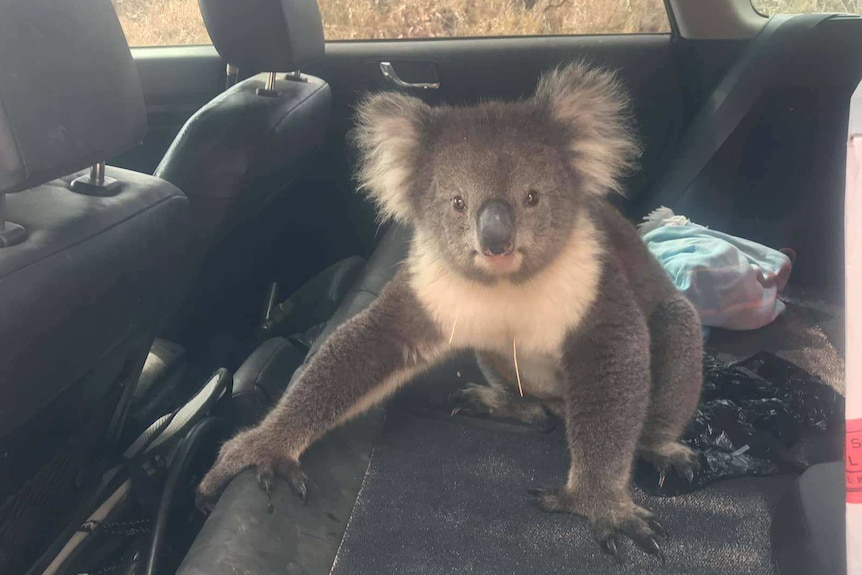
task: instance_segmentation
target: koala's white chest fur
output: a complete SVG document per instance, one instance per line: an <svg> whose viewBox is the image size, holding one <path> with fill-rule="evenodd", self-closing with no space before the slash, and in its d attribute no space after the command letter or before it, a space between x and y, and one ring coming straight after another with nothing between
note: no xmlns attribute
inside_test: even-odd
<svg viewBox="0 0 862 575"><path fill-rule="evenodd" d="M410 260L411 285L425 310L436 323L447 341L451 338L451 346L512 355L514 340L519 358L524 357L526 361L543 359L559 360L562 346L567 334L577 326L588 312L596 297L601 273L601 248L594 227L583 217L557 258L531 280L518 284L503 282L487 285L467 279L451 270L428 248L418 241L414 244Z"/></svg>

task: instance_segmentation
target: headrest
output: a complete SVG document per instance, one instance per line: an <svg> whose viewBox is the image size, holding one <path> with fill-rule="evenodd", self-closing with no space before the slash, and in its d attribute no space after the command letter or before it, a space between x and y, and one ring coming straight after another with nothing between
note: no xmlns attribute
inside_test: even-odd
<svg viewBox="0 0 862 575"><path fill-rule="evenodd" d="M248 72L283 72L298 71L324 57L324 43L323 28L317 0L198 0L207 29L217 51L226 62Z"/></svg>
<svg viewBox="0 0 862 575"><path fill-rule="evenodd" d="M146 117L139 79L124 35L110 0L0 0L0 192L11 192L29 188L112 157L139 143L145 135Z"/></svg>

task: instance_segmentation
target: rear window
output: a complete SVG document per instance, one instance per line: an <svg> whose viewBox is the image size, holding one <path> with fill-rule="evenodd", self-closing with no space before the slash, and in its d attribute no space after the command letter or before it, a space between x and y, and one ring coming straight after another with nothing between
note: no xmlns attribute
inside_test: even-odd
<svg viewBox="0 0 862 575"><path fill-rule="evenodd" d="M764 15L812 13L822 12L831 13L841 13L862 14L862 0L752 0L752 4L756 11Z"/></svg>

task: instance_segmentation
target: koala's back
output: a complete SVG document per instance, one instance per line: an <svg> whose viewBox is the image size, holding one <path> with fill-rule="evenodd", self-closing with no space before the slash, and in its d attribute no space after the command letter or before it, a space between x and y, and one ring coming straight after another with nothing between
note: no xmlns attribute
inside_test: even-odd
<svg viewBox="0 0 862 575"><path fill-rule="evenodd" d="M596 201L591 208L596 228L601 231L605 243L606 271L614 275L622 274L622 277L607 277L606 281L614 283L625 283L645 317L649 317L657 306L678 293L668 274L646 246L634 225L627 220L612 206L603 201Z"/></svg>

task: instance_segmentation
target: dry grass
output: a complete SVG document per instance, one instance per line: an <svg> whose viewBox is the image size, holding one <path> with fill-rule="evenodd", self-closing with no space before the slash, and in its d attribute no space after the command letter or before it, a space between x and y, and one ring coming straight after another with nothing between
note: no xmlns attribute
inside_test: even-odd
<svg viewBox="0 0 862 575"><path fill-rule="evenodd" d="M129 46L182 45L211 44L210 39L203 22L197 0L112 0L128 40Z"/></svg>
<svg viewBox="0 0 862 575"><path fill-rule="evenodd" d="M378 39L533 35L665 32L669 30L669 23L662 0L321 0L320 3L327 39Z"/></svg>
<svg viewBox="0 0 862 575"><path fill-rule="evenodd" d="M669 26L663 0L319 0L327 40L334 40L575 34L640 33L668 32ZM113 0L131 46L210 44L200 13L197 0ZM862 0L754 0L755 6L763 13L829 11L862 13Z"/></svg>
<svg viewBox="0 0 862 575"><path fill-rule="evenodd" d="M330 40L418 38L438 37L558 34L585 34L665 32L670 29L662 0L319 0L326 38ZM206 44L210 42L199 11L197 0L113 0L131 46Z"/></svg>
<svg viewBox="0 0 862 575"><path fill-rule="evenodd" d="M862 0L751 0L756 10L764 14L772 14L783 13L790 14L799 13L830 12L862 14Z"/></svg>

